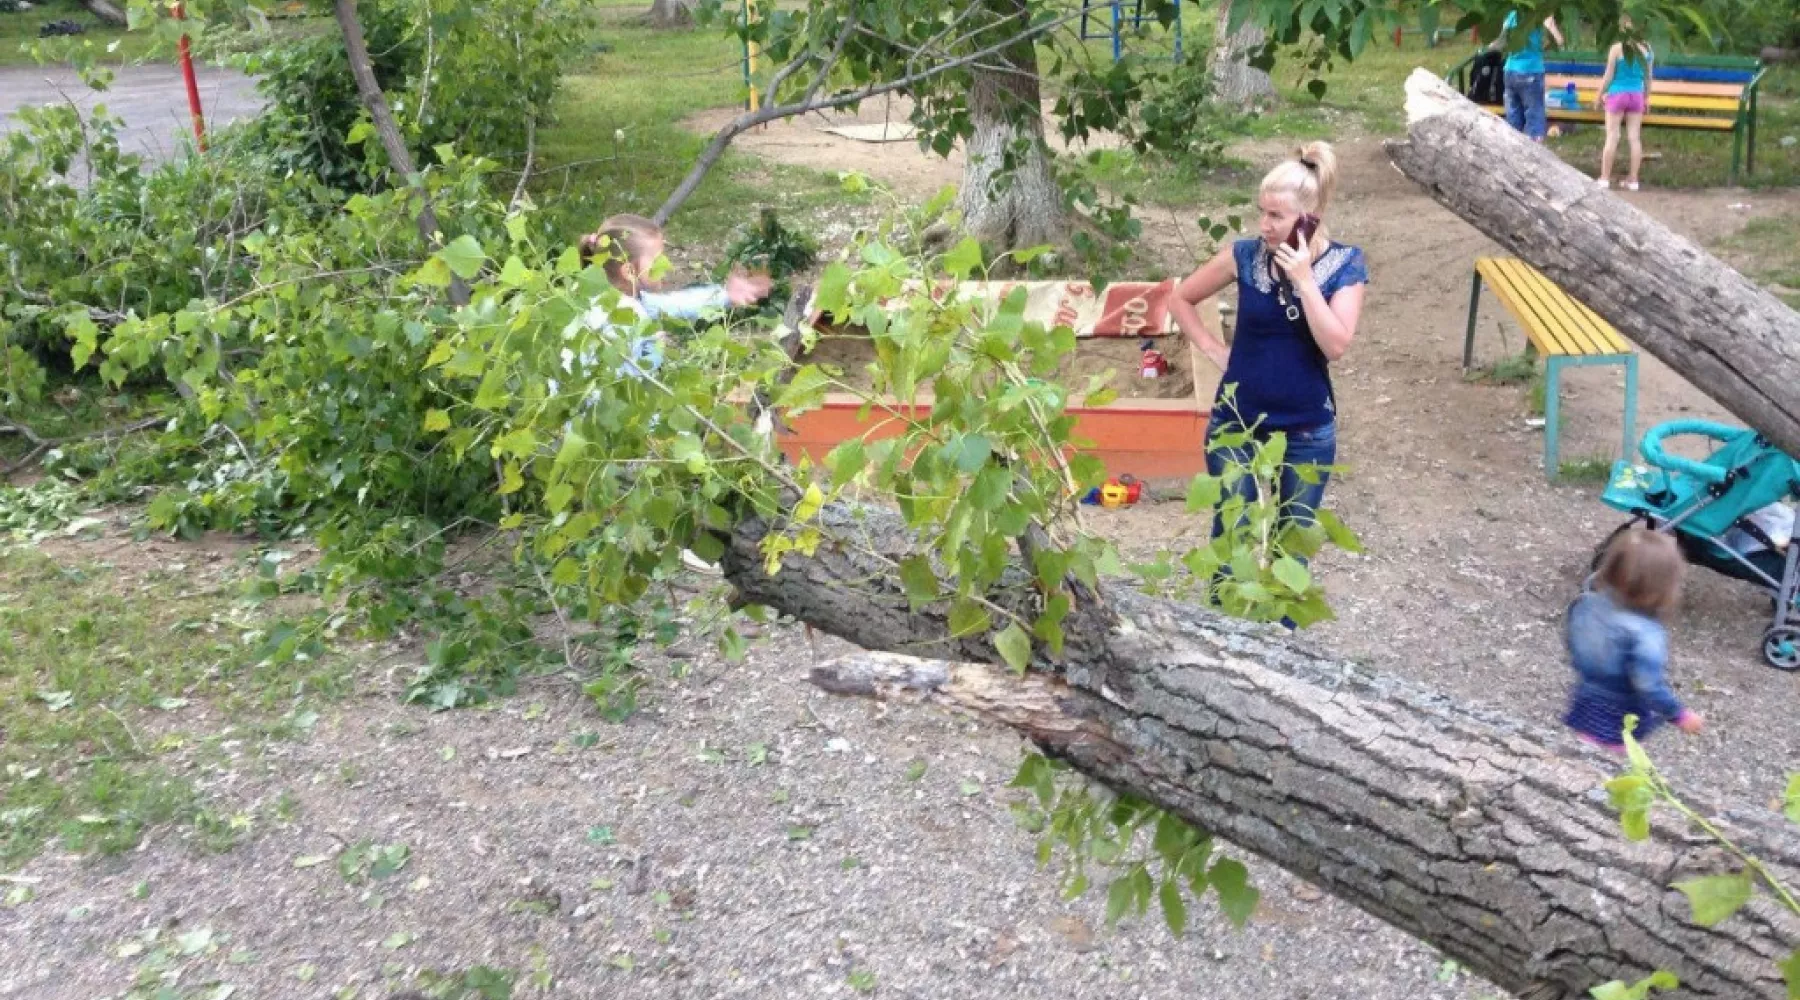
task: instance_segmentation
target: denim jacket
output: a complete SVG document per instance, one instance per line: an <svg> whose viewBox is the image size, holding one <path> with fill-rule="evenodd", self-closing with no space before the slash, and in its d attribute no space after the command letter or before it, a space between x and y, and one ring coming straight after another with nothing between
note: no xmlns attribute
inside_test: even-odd
<svg viewBox="0 0 1800 1000"><path fill-rule="evenodd" d="M1638 735L1645 735L1664 721L1674 721L1684 710L1665 677L1669 651L1666 628L1655 619L1617 605L1605 592L1586 592L1570 606L1565 637L1578 682L1567 721L1572 727L1609 743L1619 743L1623 717L1628 714L1639 716Z"/></svg>

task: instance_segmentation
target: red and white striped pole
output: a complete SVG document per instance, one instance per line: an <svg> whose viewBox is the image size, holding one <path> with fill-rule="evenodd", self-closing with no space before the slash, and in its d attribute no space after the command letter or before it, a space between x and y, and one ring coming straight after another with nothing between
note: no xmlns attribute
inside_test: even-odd
<svg viewBox="0 0 1800 1000"><path fill-rule="evenodd" d="M178 41L178 61L184 80L192 121L192 126L199 148L203 153L207 149L202 108L197 82L190 54L190 45L188 35L184 32ZM178 2L173 5L174 16L179 20L185 20L184 4Z"/></svg>

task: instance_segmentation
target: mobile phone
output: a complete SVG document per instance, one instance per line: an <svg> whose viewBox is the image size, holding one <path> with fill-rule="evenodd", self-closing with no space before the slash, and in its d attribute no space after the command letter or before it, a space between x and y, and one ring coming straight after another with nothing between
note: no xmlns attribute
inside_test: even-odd
<svg viewBox="0 0 1800 1000"><path fill-rule="evenodd" d="M1312 214L1302 214L1296 221L1285 242L1291 248L1297 250L1304 246L1309 244L1320 223L1319 217Z"/></svg>

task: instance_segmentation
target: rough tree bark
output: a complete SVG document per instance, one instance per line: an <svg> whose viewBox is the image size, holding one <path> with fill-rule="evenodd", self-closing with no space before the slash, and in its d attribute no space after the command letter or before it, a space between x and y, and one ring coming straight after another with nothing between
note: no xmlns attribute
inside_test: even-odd
<svg viewBox="0 0 1800 1000"><path fill-rule="evenodd" d="M1786 996L1775 963L1800 941L1800 919L1760 899L1715 931L1688 922L1686 901L1667 886L1688 873L1718 873L1723 861L1710 844L1685 837L1666 817L1650 842L1626 843L1598 785L1610 761L1568 740L1335 660L1269 627L1244 625L1189 606L1107 587L1075 613L1064 658L1021 679L1005 672L985 638L951 639L944 607L912 612L891 566L911 550L898 516L886 510L827 507L821 525L855 545L826 544L811 558L788 557L778 575L765 575L759 545L768 525L752 519L737 526L721 565L743 600L770 606L865 647L969 661L958 666L863 658L824 667L813 680L832 691L867 694L906 688L1014 727L1046 750L1117 790L1129 790L1332 891L1336 895L1426 941L1506 989L1543 1000L1583 997L1597 983L1670 968L1692 997L1771 998ZM1800 840L1783 827L1726 824L1783 877L1800 877Z"/></svg>
<svg viewBox="0 0 1800 1000"><path fill-rule="evenodd" d="M1408 138L1385 143L1393 162L1441 203L1514 254L1528 262L1696 386L1791 455L1800 455L1800 315L1744 276L1620 198L1461 97L1442 80L1417 69L1407 84Z"/></svg>
<svg viewBox="0 0 1800 1000"><path fill-rule="evenodd" d="M1230 20L1232 3L1222 1L1219 5L1216 38L1209 64L1215 101L1246 109L1272 102L1276 96L1275 87L1268 73L1249 64L1249 57L1266 42L1266 33L1260 25L1247 18L1236 32L1231 31Z"/></svg>
<svg viewBox="0 0 1800 1000"><path fill-rule="evenodd" d="M991 62L974 64L968 104L974 132L966 143L961 205L968 232L989 245L1010 248L1060 242L1066 234L1067 221L1061 191L1054 177L1043 127L1039 69L1034 39L1026 37L1001 50ZM1028 0L985 0L1001 30L1016 32L1029 23Z"/></svg>
<svg viewBox="0 0 1800 1000"><path fill-rule="evenodd" d="M678 28L691 27L695 22L695 11L699 5L699 0L654 0L646 16L651 26L659 28Z"/></svg>
<svg viewBox="0 0 1800 1000"><path fill-rule="evenodd" d="M399 129L374 71L358 16L356 0L334 0L334 14L345 42L347 59L361 99L369 112L379 138L394 170L409 184L417 182L417 170L408 147ZM425 246L435 249L442 244L441 233L429 193L420 185L421 207L417 216L417 225ZM453 276L449 288L450 300L457 306L466 305L470 299L470 290L462 278Z"/></svg>

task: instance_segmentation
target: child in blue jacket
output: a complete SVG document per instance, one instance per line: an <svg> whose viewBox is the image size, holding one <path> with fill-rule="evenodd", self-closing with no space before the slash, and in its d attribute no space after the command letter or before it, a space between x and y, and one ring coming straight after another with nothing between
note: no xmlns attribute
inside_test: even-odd
<svg viewBox="0 0 1800 1000"><path fill-rule="evenodd" d="M1585 592L1569 608L1566 638L1577 682L1565 720L1583 739L1609 749L1622 750L1624 718L1631 714L1639 719L1633 736L1646 738L1666 721L1691 734L1702 729L1702 717L1682 706L1669 685L1666 674L1669 655L1667 631L1661 619L1678 605L1684 561L1673 537L1635 527L1620 533L1605 550L1592 589Z"/></svg>

